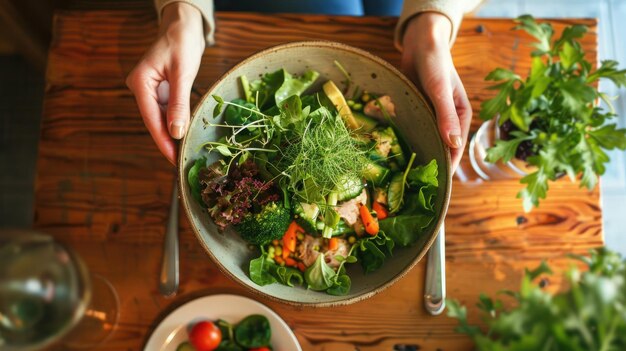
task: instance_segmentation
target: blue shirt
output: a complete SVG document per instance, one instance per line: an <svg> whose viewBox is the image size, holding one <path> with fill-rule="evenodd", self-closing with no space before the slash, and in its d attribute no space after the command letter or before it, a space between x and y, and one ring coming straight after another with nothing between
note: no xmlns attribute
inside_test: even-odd
<svg viewBox="0 0 626 351"><path fill-rule="evenodd" d="M219 11L241 11L271 13L298 13L361 16L365 15L388 16L399 16L402 6L403 0L215 0L215 8Z"/></svg>

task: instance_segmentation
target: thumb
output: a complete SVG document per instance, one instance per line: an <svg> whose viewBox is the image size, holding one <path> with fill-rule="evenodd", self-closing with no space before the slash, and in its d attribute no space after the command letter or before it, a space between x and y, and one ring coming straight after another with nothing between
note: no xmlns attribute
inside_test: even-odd
<svg viewBox="0 0 626 351"><path fill-rule="evenodd" d="M183 75L175 74L170 79L169 83L170 89L169 94L169 98L167 102L167 124L170 135L175 139L181 139L186 133L190 117L190 98L193 79L186 79Z"/></svg>

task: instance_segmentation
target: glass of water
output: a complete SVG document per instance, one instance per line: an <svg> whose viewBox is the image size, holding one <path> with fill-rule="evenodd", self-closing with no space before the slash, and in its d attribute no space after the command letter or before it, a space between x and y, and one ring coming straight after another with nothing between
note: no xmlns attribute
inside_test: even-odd
<svg viewBox="0 0 626 351"><path fill-rule="evenodd" d="M72 250L55 241L51 236L28 231L0 231L0 350L14 351L37 350L57 343L62 345L64 349L83 349L96 347L109 337L117 323L119 300L115 290L110 283L103 278L96 275L90 275L84 263Z"/></svg>

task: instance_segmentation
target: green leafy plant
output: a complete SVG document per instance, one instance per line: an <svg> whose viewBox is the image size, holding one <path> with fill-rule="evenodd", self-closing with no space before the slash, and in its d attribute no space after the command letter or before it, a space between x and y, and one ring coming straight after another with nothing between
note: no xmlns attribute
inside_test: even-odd
<svg viewBox="0 0 626 351"><path fill-rule="evenodd" d="M458 319L459 325L456 330L471 337L475 343L477 350L498 351L502 350L585 351L611 351L626 350L626 262L616 253L603 249L592 251L590 256L572 256L587 266L588 270L581 272L575 265L566 272L565 277L569 285L568 289L553 295L546 291L540 285L532 282L542 275L552 273L544 262L536 270L526 271L519 291L506 291L502 292L513 299L515 307L506 309L502 300L495 300L481 294L477 307L483 312L483 321L487 327L484 331L478 326L470 325L467 318L467 309L456 301L448 301L448 316Z"/></svg>
<svg viewBox="0 0 626 351"><path fill-rule="evenodd" d="M539 205L539 199L545 199L548 188L548 183L566 174L574 181L580 176L580 184L590 189L596 187L598 176L605 172L605 164L610 160L605 150L626 149L626 129L617 129L616 123L609 123L616 116L609 97L597 90L597 82L604 77L620 87L626 85L626 70L619 70L617 61L604 60L596 70L585 58L585 53L578 40L584 36L588 29L583 24L566 27L559 38L553 39L554 31L550 23L538 23L528 14L516 19L518 29L522 29L537 39L532 54L532 65L528 76L524 79L510 70L498 68L488 74L485 80L499 82L488 89L498 90L497 96L481 104L480 116L484 121L498 116L502 138L488 151L487 161L493 163L500 161L508 162L515 157L524 161L535 169L520 181L527 186L517 194L522 198L526 212ZM597 99L602 99L608 107L608 112L596 104Z"/></svg>

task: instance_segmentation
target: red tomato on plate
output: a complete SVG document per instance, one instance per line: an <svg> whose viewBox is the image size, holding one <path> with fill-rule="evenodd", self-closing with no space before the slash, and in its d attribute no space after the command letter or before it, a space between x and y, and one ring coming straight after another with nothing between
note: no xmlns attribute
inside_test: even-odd
<svg viewBox="0 0 626 351"><path fill-rule="evenodd" d="M222 335L221 331L214 323L207 321L203 321L194 325L192 329L189 337L191 344L195 347L197 351L212 351L216 349L219 345L222 339Z"/></svg>

